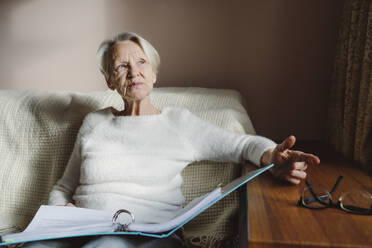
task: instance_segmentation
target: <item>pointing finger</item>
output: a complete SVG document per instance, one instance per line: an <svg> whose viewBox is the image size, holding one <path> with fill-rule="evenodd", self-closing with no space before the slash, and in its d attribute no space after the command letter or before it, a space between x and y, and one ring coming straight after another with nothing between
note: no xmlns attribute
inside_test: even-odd
<svg viewBox="0 0 372 248"><path fill-rule="evenodd" d="M309 164L318 164L320 163L320 159L316 156L312 154L306 154L306 153L302 156L304 156L304 161L305 161Z"/></svg>
<svg viewBox="0 0 372 248"><path fill-rule="evenodd" d="M289 151L290 156L294 162L305 162L308 164L319 164L320 162L319 158L316 156L312 154L308 154L300 151Z"/></svg>
<svg viewBox="0 0 372 248"><path fill-rule="evenodd" d="M320 164L320 160L319 157L318 157L314 155L310 154L312 156L312 160L313 164Z"/></svg>

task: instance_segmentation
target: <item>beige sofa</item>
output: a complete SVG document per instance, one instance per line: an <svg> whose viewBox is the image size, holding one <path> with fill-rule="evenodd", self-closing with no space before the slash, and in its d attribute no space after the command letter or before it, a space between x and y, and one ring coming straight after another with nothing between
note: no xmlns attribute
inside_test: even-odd
<svg viewBox="0 0 372 248"><path fill-rule="evenodd" d="M117 93L110 91L94 92L90 93L0 90L0 97L0 208L0 233L18 232L25 228L41 204L47 204L49 192L54 184L61 176L71 152L78 130L85 115L92 111L112 105L118 109L122 109L122 102ZM237 91L199 88L155 88L152 94L152 100L155 106L161 109L166 106L179 106L187 108L201 118L236 132L254 134L255 132L248 116L242 105L241 95ZM239 197L237 191L221 201L183 227L188 247L234 247L237 243ZM241 165L204 161L187 166L183 173L184 179L183 191L187 201L213 189L220 183L227 183L240 174L241 170Z"/></svg>

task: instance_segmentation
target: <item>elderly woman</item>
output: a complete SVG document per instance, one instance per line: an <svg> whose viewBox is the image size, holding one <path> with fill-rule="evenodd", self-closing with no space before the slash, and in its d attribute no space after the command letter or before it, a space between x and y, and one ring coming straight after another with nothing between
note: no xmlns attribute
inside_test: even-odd
<svg viewBox="0 0 372 248"><path fill-rule="evenodd" d="M275 177L297 184L306 177L306 167L311 164L319 164L319 158L313 155L291 150L295 142L295 136L290 136L278 145L264 137L239 134L225 130L200 119L186 109L169 107L159 110L151 103L150 95L157 78L158 67L160 62L158 52L144 39L135 33L123 33L108 41L103 42L97 52L101 63L101 71L104 75L109 88L118 92L124 103L124 110L118 110L110 107L88 114L82 124L71 156L63 176L54 187L50 194L49 204L73 206L114 211L123 208L131 211L139 222L161 222L171 219L185 202L181 190L182 180L181 171L189 164L195 161L207 160L241 162L247 159L259 166L273 163L276 165L271 171ZM112 236L46 241L30 244L25 247L66 247L79 245L85 248L92 247L182 247L182 241L178 236L174 235L167 239L157 239L138 237Z"/></svg>

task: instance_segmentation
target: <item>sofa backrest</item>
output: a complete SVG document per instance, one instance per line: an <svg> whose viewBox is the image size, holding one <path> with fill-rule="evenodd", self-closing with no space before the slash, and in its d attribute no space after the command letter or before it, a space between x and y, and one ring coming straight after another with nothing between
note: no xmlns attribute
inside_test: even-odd
<svg viewBox="0 0 372 248"><path fill-rule="evenodd" d="M86 93L66 92L24 91L1 90L0 95L0 206L0 228L16 226L22 229L27 225L41 204L47 204L50 190L63 173L73 147L76 136L83 119L87 113L110 106L121 109L123 104L119 95L111 90L99 92ZM223 90L199 88L155 88L151 96L153 104L160 109L166 106L185 107L201 118L232 131L243 133L255 133L251 122L242 105L242 98L238 92L231 90ZM217 240L233 234L236 229L231 227L231 219L236 216L239 200L236 193L221 201L196 218L185 226L185 236L190 243L195 242L197 246L202 239ZM220 183L227 183L240 174L240 166L232 164L203 161L188 166L183 172L184 182L183 191L187 202L196 197L213 189Z"/></svg>

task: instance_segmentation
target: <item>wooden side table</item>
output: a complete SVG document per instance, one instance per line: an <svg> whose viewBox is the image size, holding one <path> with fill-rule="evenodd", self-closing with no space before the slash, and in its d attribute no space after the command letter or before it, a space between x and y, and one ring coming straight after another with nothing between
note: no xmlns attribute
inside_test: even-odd
<svg viewBox="0 0 372 248"><path fill-rule="evenodd" d="M250 248L260 247L372 247L372 216L353 215L339 209L331 208L320 210L313 210L296 206L303 190L306 186L304 182L297 186L293 186L274 179L268 171L247 184L248 212L248 243ZM336 201L342 193L354 189L365 190L372 193L372 178L360 170L351 162L344 159L324 145L317 142L297 144L294 149L318 155L321 161L320 165L312 167L307 169L308 179L312 185L318 185L330 190L340 174L344 176L334 195ZM256 168L252 165L247 165L246 169L251 170Z"/></svg>

